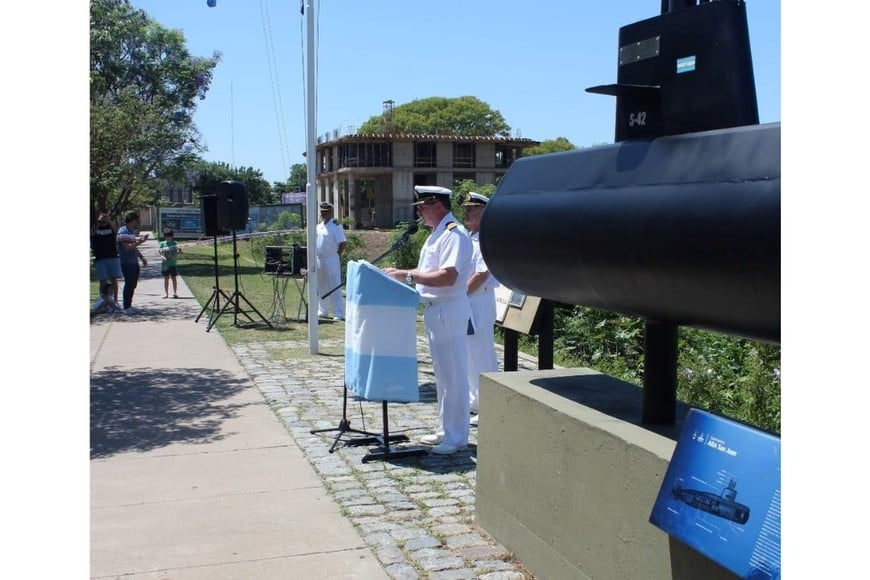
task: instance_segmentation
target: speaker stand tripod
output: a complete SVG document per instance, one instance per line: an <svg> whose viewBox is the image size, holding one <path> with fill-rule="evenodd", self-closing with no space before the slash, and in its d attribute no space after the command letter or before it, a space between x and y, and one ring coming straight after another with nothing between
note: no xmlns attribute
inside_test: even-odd
<svg viewBox="0 0 870 580"><path fill-rule="evenodd" d="M217 244L217 235L213 235L214 261L214 271L215 281L212 294L205 304L196 318L194 322L198 322L207 309L211 306L211 310L209 314L209 321L206 330L208 333L219 315L220 309L220 296L224 297L225 301L229 301L229 296L220 288L219 277L218 255Z"/></svg>
<svg viewBox="0 0 870 580"><path fill-rule="evenodd" d="M252 305L239 290L238 277L238 260L236 231L232 230L233 252L234 288L233 294L228 298L223 308L214 319L212 326L229 307L233 306L233 325L238 327L238 314L241 313L252 323L257 322L245 311L240 308L240 301L243 301L250 307L251 311L255 312L264 323L270 328L274 328L272 324Z"/></svg>

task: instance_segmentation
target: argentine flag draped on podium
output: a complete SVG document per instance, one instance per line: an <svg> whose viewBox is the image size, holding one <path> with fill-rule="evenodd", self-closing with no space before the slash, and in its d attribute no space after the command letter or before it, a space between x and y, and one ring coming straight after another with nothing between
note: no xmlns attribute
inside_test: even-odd
<svg viewBox="0 0 870 580"><path fill-rule="evenodd" d="M346 286L345 375L345 383L348 390L368 400L395 402L419 402L416 344L416 318L419 296L414 289L391 278L366 260L348 262Z"/></svg>

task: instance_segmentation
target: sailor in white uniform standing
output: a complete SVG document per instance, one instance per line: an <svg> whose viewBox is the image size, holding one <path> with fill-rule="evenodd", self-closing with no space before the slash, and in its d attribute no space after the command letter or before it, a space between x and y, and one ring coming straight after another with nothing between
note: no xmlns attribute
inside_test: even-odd
<svg viewBox="0 0 870 580"><path fill-rule="evenodd" d="M321 297L332 291L329 296L320 299L318 307L318 317L327 317L329 310L329 301L332 303L335 320L345 320L345 308L343 294L341 288L341 255L346 247L346 238L343 228L333 217L333 205L328 202L321 202L320 207L321 220L316 227L316 266L318 290Z"/></svg>
<svg viewBox="0 0 870 580"><path fill-rule="evenodd" d="M441 427L434 433L421 438L422 443L435 446L430 451L436 454L452 454L467 447L469 431L468 334L471 317L471 309L466 290L471 270L472 242L465 229L455 218L451 210L450 201L452 190L437 186L415 186L415 205L424 225L433 228L421 249L417 268L412 270L385 268L384 272L396 279L415 286L424 307L424 319L434 370Z"/></svg>
<svg viewBox="0 0 870 580"><path fill-rule="evenodd" d="M496 319L496 310L495 289L499 283L489 271L481 252L479 238L480 223L489 198L476 192L470 192L467 201L463 204L465 208L465 216L464 221L473 244L472 271L467 281L467 291L470 302L475 333L469 336L468 366L470 390L470 412L475 415L469 420L471 425L478 426L479 412L479 387L480 373L498 371L497 355L495 350L494 327Z"/></svg>

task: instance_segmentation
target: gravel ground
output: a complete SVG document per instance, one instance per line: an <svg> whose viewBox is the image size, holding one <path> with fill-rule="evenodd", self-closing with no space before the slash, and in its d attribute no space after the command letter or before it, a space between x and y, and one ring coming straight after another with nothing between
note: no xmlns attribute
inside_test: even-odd
<svg viewBox="0 0 870 580"><path fill-rule="evenodd" d="M475 523L475 496L477 453L476 427L471 430L468 450L449 456L426 455L362 462L373 446L353 444L354 434L346 433L336 441L337 428L343 417L344 357L305 355L280 361L270 355L273 349L293 349L304 345L285 342L233 345L236 356L318 473L326 487L365 540L392 580L450 580L471 579L494 580L523 580L534 578L521 562ZM388 406L390 435L405 435L409 442L391 444L392 450L419 448L418 437L433 432L439 422L433 372L425 338L417 336L420 402L404 404L392 403ZM351 428L377 433L381 427L382 404L361 400L351 394L348 398L347 415ZM521 354L518 366L523 369L537 369L536 360ZM325 350L341 349L341 341L321 345Z"/></svg>

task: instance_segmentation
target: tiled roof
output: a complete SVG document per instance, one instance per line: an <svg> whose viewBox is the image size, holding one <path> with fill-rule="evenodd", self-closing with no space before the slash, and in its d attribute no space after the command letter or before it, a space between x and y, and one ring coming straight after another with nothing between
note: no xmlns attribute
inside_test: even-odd
<svg viewBox="0 0 870 580"><path fill-rule="evenodd" d="M319 143L319 145L334 144L345 142L378 141L441 141L462 142L510 144L520 145L528 147L538 145L540 142L530 139L499 136L486 136L443 134L397 133L375 133L373 134L355 134L345 135L333 140Z"/></svg>

